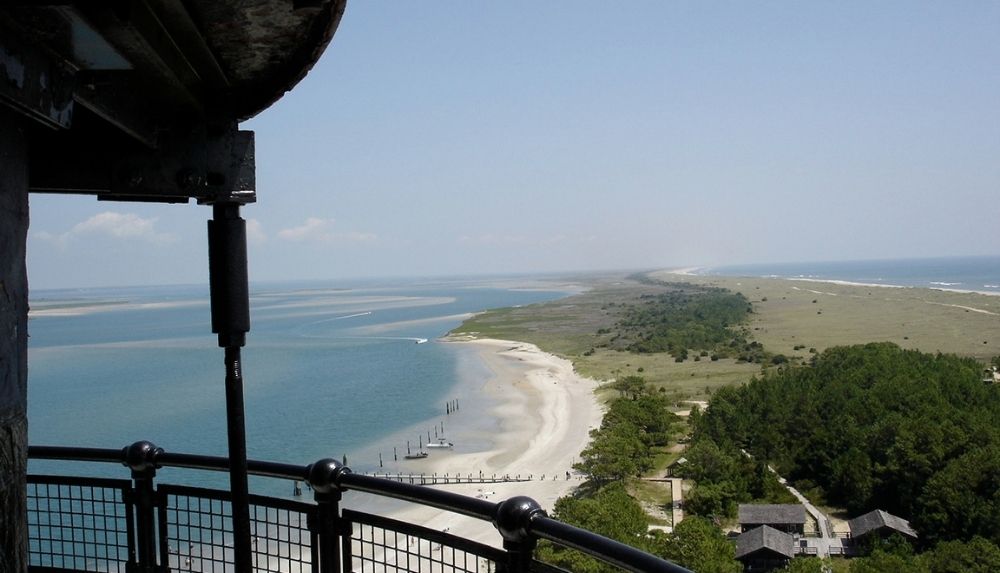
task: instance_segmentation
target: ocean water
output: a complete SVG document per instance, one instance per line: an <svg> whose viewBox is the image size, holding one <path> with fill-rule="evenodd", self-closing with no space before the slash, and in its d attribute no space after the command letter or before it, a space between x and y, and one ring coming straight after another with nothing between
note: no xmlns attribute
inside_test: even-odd
<svg viewBox="0 0 1000 573"><path fill-rule="evenodd" d="M243 353L249 458L306 464L322 458L347 456L349 465L358 472L379 469L379 453L391 467L394 447L401 459L408 439L415 450L421 437L462 429L466 436L482 436L455 445L458 451L488 447L490 400L475 389L491 375L469 347L435 340L460 324L464 313L551 300L568 294L562 291L497 287L480 279L430 282L335 284L318 283L254 285L251 297L252 326ZM29 320L29 439L31 444L118 448L145 438L170 451L227 456L226 443L223 353L211 332L207 286L32 291L33 316ZM224 476L184 475L178 481L200 485L223 485ZM55 462L32 462L31 472L80 471ZM88 474L127 477L121 469L94 464ZM264 481L251 484L252 490L275 494ZM445 403L459 399L459 411L447 416Z"/></svg>
<svg viewBox="0 0 1000 573"><path fill-rule="evenodd" d="M804 263L783 263L721 266L700 269L696 274L707 275L740 276L770 276L782 278L798 278L818 280L833 280L876 285L948 289L981 292L1000 295L1000 256L983 256L979 257L961 257Z"/></svg>

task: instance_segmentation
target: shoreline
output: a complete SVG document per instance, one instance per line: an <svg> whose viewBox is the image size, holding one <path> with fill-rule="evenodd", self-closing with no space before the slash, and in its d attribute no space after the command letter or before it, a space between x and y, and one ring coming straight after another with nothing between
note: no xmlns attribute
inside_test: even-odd
<svg viewBox="0 0 1000 573"><path fill-rule="evenodd" d="M470 345L491 374L484 382L472 382L495 403L488 415L496 419L496 431L491 434L489 448L466 452L434 450L428 458L411 462L407 467L412 473L439 474L474 473L531 476L531 481L484 484L456 484L429 486L496 502L518 495L527 495L536 501L547 511L551 511L557 499L571 492L582 481L571 468L588 443L590 430L600 425L604 411L595 394L598 383L577 374L568 360L543 352L533 344L493 339L454 338L442 338L441 342ZM498 547L502 540L491 524L428 507L408 504L388 511L387 516L441 531L460 532L461 536ZM447 439L458 442L460 434Z"/></svg>
<svg viewBox="0 0 1000 573"><path fill-rule="evenodd" d="M923 285L908 285L884 283L868 283L829 278L822 278L799 276L788 276L772 274L764 275L736 274L731 275L719 274L703 274L698 271L709 267L691 267L680 269L668 269L660 271L654 271L649 274L669 274L686 278L707 279L717 278L736 279L768 279L830 284L842 286L873 288L927 290L961 294L976 294L988 296L1000 296L1000 292L969 289L951 288L962 283L930 283L931 286Z"/></svg>

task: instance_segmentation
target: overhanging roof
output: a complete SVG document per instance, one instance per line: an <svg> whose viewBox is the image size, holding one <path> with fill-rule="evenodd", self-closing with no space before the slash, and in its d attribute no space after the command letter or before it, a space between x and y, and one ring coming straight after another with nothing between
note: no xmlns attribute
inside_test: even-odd
<svg viewBox="0 0 1000 573"><path fill-rule="evenodd" d="M740 534L737 540L735 559L741 559L758 554L762 549L789 559L794 557L794 538L788 534L765 525Z"/></svg>
<svg viewBox="0 0 1000 573"><path fill-rule="evenodd" d="M741 504L738 509L739 524L778 524L782 525L793 524L804 524L806 520L805 507L799 504Z"/></svg>
<svg viewBox="0 0 1000 573"><path fill-rule="evenodd" d="M253 149L252 134L238 135L236 125L271 105L305 76L329 44L345 10L345 0L124 0L101 2L19 2L0 5L0 105L30 119L32 147L46 150L42 165L31 165L30 189L37 192L92 193L104 198L166 201L209 200L215 195L237 192L252 193Z"/></svg>
<svg viewBox="0 0 1000 573"><path fill-rule="evenodd" d="M917 538L917 533L912 528L907 520L888 513L882 510L874 510L870 512L854 518L848 522L852 537L857 538L882 529L888 529L902 534L911 538Z"/></svg>

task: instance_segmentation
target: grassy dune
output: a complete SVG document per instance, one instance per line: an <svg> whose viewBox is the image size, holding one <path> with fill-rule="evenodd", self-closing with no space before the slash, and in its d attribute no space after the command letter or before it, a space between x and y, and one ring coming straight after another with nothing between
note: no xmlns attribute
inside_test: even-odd
<svg viewBox="0 0 1000 573"><path fill-rule="evenodd" d="M773 353L806 357L811 346L820 351L827 347L876 341L891 341L904 348L969 356L985 361L1000 354L1000 297L974 293L958 293L932 289L871 287L782 279L678 276L663 271L651 275L660 280L679 281L723 287L743 294L752 302L755 312L751 322L754 337ZM805 345L805 350L794 350L796 345Z"/></svg>
<svg viewBox="0 0 1000 573"><path fill-rule="evenodd" d="M971 293L956 293L929 289L868 287L783 279L686 276L662 271L649 275L659 280L717 286L743 293L755 306L750 322L753 337L772 353L809 360L811 348L819 352L827 347L876 341L892 341L901 347L971 356L984 361L1000 353L1000 297ZM464 323L452 335L519 340L536 344L541 348L572 360L580 373L597 379L610 380L624 374L639 374L678 400L705 398L717 386L743 382L760 372L761 365L726 359L713 362L705 358L678 363L668 354L639 354L596 348L599 329L615 325L617 305L636 301L640 295L662 292L663 288L620 276L605 275L587 280L588 292L547 303L488 311Z"/></svg>
<svg viewBox="0 0 1000 573"><path fill-rule="evenodd" d="M633 302L643 295L664 292L664 287L643 283L621 276L594 278L586 282L587 292L555 301L521 307L491 310L466 321L450 335L516 340L534 343L542 349L570 359L581 374L600 380L611 380L625 374L639 374L677 399L701 398L717 386L745 381L760 371L760 365L740 363L727 358L713 363L707 359L678 363L668 354L639 354L596 348L599 338L597 334L598 329L612 327L618 319L614 306Z"/></svg>

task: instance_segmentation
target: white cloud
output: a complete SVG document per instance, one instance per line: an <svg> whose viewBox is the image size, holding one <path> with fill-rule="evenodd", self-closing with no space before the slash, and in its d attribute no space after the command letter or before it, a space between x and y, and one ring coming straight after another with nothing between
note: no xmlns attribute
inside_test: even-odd
<svg viewBox="0 0 1000 573"><path fill-rule="evenodd" d="M175 242L177 238L173 234L158 232L155 228L156 218L143 218L133 213L123 213L108 211L93 216L73 226L69 231L59 234L55 234L45 231L34 232L35 237L41 240L52 243L60 247L64 247L71 241L82 236L104 236L116 239L133 241L137 240L157 244L166 244Z"/></svg>
<svg viewBox="0 0 1000 573"><path fill-rule="evenodd" d="M263 231L262 226L258 219L246 219L246 226L247 240L249 244L258 245L265 243L267 239L266 235Z"/></svg>
<svg viewBox="0 0 1000 573"><path fill-rule="evenodd" d="M284 240L295 242L307 242L324 244L345 243L368 243L375 242L378 237L373 233L354 231L336 231L334 219L323 219L309 216L302 225L282 230L277 233L278 237Z"/></svg>

